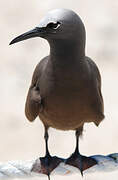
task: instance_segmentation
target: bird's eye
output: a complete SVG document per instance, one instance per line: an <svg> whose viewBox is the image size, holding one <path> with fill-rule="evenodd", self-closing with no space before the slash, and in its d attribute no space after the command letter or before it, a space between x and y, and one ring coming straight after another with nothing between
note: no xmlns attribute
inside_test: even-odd
<svg viewBox="0 0 118 180"><path fill-rule="evenodd" d="M58 22L55 23L52 22L48 24L47 27L48 28L53 29L57 29L60 25L62 23Z"/></svg>

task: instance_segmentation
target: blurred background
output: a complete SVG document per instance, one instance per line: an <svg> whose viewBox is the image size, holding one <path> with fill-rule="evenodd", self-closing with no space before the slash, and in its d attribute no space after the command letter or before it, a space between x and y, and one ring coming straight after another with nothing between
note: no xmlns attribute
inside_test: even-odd
<svg viewBox="0 0 118 180"><path fill-rule="evenodd" d="M44 155L45 149L43 135L44 131L42 123L38 119L33 123L28 122L24 114L24 108L27 92L30 84L33 71L37 63L45 56L49 53L49 47L47 42L40 38L33 39L22 42L12 46L8 45L11 40L17 36L31 29L39 24L40 20L49 10L57 8L68 8L73 10L80 15L85 25L87 33L86 54L92 58L97 64L100 70L102 77L102 89L105 105L105 113L106 117L105 119L98 128L91 124L84 125L84 135L80 143L80 147L81 153L86 155L101 154L105 155L111 153L118 152L118 0L87 0L89 1L81 0L34 0L14 0L10 1L4 0L0 0L0 17L1 21L0 26L0 82L0 140L1 144L0 151L0 161L16 160L25 160L37 158ZM49 134L50 134L49 145L51 153L64 157L68 157L73 152L75 145L75 139L74 132L70 131L66 132L50 129ZM97 173L85 176L83 179L90 180L103 180L107 178L107 180L115 180L118 175L118 171L106 174L97 174ZM81 179L81 177L77 173L76 175L64 177L56 176L51 177L51 179ZM43 179L48 179L45 175ZM40 178L32 178L36 180Z"/></svg>

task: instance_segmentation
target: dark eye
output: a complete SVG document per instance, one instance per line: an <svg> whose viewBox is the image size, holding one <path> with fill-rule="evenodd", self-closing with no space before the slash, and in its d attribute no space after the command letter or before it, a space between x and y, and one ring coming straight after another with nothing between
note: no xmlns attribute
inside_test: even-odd
<svg viewBox="0 0 118 180"><path fill-rule="evenodd" d="M57 29L60 25L61 23L60 22L54 23L52 22L48 24L47 27L48 28L53 29Z"/></svg>

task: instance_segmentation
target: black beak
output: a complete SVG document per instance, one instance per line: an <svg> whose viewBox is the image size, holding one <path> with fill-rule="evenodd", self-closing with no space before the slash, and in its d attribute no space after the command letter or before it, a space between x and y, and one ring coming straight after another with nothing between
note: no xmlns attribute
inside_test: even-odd
<svg viewBox="0 0 118 180"><path fill-rule="evenodd" d="M36 27L36 28L25 33L17 37L11 41L9 45L22 41L28 39L36 37L40 37L41 33L42 35L43 29L44 28L40 28Z"/></svg>

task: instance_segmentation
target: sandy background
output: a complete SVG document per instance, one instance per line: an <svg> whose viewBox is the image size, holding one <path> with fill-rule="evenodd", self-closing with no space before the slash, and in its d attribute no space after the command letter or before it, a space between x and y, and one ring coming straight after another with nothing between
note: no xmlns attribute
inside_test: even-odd
<svg viewBox="0 0 118 180"><path fill-rule="evenodd" d="M25 41L12 46L8 46L9 42L18 35L31 29L37 25L42 17L51 9L62 7L72 9L80 15L86 27L87 33L87 37L86 54L94 59L100 69L102 77L102 88L105 104L105 112L106 118L99 128L97 128L92 124L86 125L85 128L84 136L80 143L81 153L88 155L97 154L107 154L115 152L118 152L118 0L87 0L89 1L81 0L61 0L57 1L53 0L14 0L10 1L6 0L0 0L0 77L0 140L1 144L0 151L0 161L14 160L19 159L26 160L35 158L44 155L43 125L41 123L38 119L33 123L29 123L26 119L24 113L24 107L26 95L34 68L41 58L48 54L49 50L47 42L40 38ZM70 155L74 149L75 143L74 132L63 132L50 129L50 135L49 146L52 153L62 157L66 157ZM82 179L90 180L105 180L103 179L112 180L117 180L118 172L103 174L95 174L86 176ZM60 176L53 177L50 179L81 179L80 175L73 175L75 176L60 177ZM32 178L36 180L40 178ZM41 178L46 179L47 177Z"/></svg>

